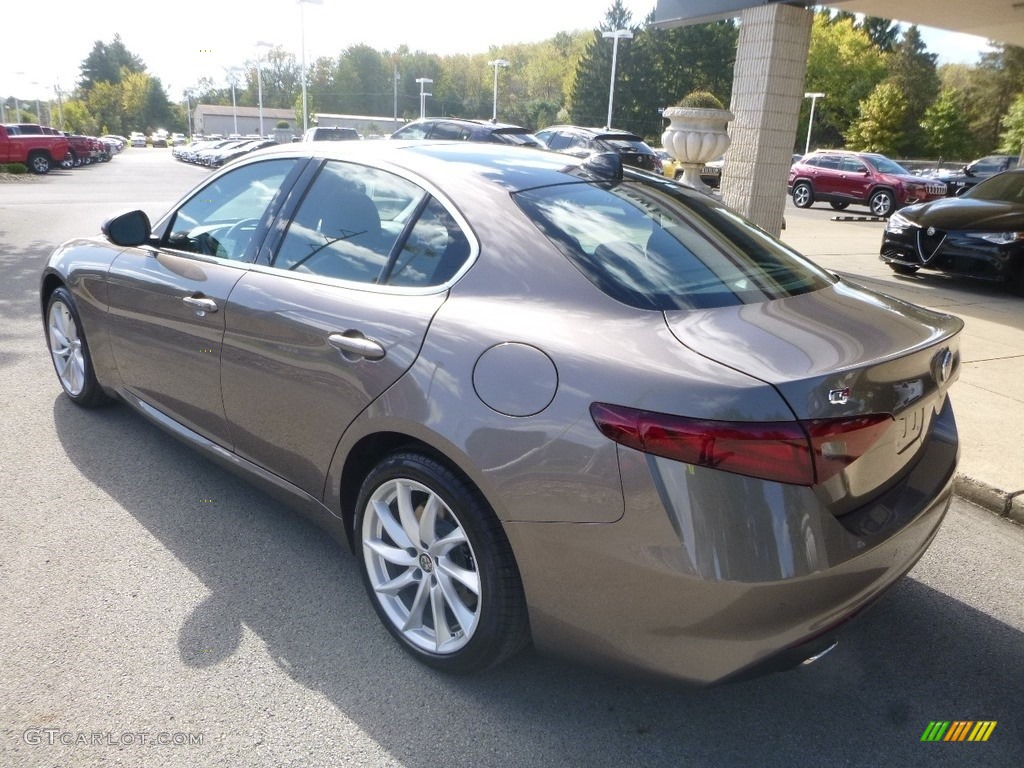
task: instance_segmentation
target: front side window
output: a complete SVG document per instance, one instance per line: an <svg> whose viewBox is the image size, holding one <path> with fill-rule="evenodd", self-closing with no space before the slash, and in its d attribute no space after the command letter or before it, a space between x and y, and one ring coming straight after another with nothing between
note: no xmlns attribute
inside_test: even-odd
<svg viewBox="0 0 1024 768"><path fill-rule="evenodd" d="M752 303L809 292L835 282L828 274L713 199L687 194L670 184L654 180L568 184L522 191L513 198L534 223L595 286L619 302L641 309L664 310L703 308Z"/></svg>
<svg viewBox="0 0 1024 768"><path fill-rule="evenodd" d="M161 245L175 250L233 260L246 260L253 233L268 210L297 161L293 159L276 159L247 165L219 177L196 193L173 216L162 239Z"/></svg>
<svg viewBox="0 0 1024 768"><path fill-rule="evenodd" d="M425 139L433 123L414 123L400 129L393 134L393 138L397 139L420 140Z"/></svg>

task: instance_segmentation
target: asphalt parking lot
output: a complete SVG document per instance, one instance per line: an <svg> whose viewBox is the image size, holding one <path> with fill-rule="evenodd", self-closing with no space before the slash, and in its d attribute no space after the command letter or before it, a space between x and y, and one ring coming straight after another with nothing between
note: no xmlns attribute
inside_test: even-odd
<svg viewBox="0 0 1024 768"><path fill-rule="evenodd" d="M610 677L578 663L528 653L485 675L460 679L436 674L406 657L379 623L362 589L354 559L300 517L198 456L122 406L86 413L63 398L48 357L36 297L40 268L55 245L69 237L97 232L104 217L137 206L155 217L209 172L174 162L166 150L137 148L104 165L0 184L0 503L0 766L511 766L1017 766L1024 747L1021 702L1024 698L1024 606L1019 589L1024 529L958 498L931 549L906 579L848 630L836 650L811 667L706 691L687 691ZM997 721L986 743L921 743L922 732L934 720ZM833 211L814 208L803 238L814 239ZM849 273L860 269L847 256L818 249ZM792 217L786 234L793 243L801 229Z"/></svg>

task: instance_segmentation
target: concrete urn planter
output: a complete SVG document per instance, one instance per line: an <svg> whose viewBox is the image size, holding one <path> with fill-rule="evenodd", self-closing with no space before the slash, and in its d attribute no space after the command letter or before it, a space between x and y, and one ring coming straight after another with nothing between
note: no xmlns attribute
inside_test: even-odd
<svg viewBox="0 0 1024 768"><path fill-rule="evenodd" d="M727 123L735 118L731 111L722 109L671 107L664 110L663 116L671 121L662 135L662 145L669 154L680 163L684 171L682 182L701 191L710 192L710 188L700 179L700 171L707 162L721 157L730 145L731 139L727 132Z"/></svg>

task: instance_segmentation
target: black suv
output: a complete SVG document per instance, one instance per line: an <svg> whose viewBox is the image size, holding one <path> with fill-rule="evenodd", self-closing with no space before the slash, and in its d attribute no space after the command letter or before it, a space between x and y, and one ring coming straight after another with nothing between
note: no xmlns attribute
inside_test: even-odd
<svg viewBox="0 0 1024 768"><path fill-rule="evenodd" d="M1013 155L991 155L983 157L972 162L957 171L945 172L939 172L933 177L947 184L947 196L957 196L984 180L997 173L1018 167L1018 157Z"/></svg>
<svg viewBox="0 0 1024 768"><path fill-rule="evenodd" d="M536 133L536 137L549 149L583 157L595 152L616 152L620 154L623 163L646 170L661 173L661 161L653 149L639 136L628 132L611 129L591 128L567 125L558 125L546 128Z"/></svg>
<svg viewBox="0 0 1024 768"><path fill-rule="evenodd" d="M393 133L391 139L419 140L424 139L487 142L536 147L541 147L540 143L526 128L512 124L457 118L424 118L407 124Z"/></svg>

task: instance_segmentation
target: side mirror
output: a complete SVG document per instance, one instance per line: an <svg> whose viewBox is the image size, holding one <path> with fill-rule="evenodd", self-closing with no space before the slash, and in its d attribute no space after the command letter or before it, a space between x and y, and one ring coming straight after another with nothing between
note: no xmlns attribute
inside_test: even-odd
<svg viewBox="0 0 1024 768"><path fill-rule="evenodd" d="M118 215L104 222L101 228L102 233L115 245L130 247L142 245L149 241L152 233L150 222L147 215L142 210L135 210Z"/></svg>

